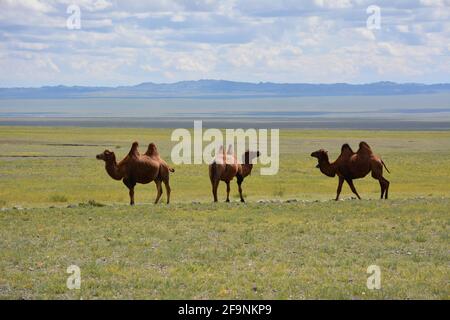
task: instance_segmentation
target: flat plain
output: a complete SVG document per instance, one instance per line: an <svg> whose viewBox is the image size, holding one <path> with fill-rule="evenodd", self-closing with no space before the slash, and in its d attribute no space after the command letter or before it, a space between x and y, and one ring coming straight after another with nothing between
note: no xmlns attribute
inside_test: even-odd
<svg viewBox="0 0 450 320"><path fill-rule="evenodd" d="M309 299L313 298L348 299L446 299L450 298L449 269L450 132L301 130L280 130L280 170L277 176L264 176L259 173L260 165L256 165L252 174L243 184L247 204L239 204L236 184L232 184L232 203L213 204L206 165L179 165L171 176L172 204L152 205L156 191L154 185L139 186L136 191L137 207L128 207L128 192L122 184L107 177L103 164L94 157L105 149L114 150L119 160L127 153L132 141L139 141L143 152L150 141L157 144L163 157L170 163L171 129L131 129L56 127L0 127L0 270L0 297L14 299L94 299L98 298L195 299L241 298L258 299ZM367 141L386 163L392 174L384 174L391 182L390 201L379 201L379 183L369 177L355 182L363 201L352 200L350 190L344 186L343 201L333 202L337 181L323 176L315 167L316 161L308 155L319 148L329 149L331 159L337 158L342 143L350 143L355 150L360 140ZM80 291L66 289L67 267L74 264L80 266L82 283ZM367 269L370 265L380 265L382 281L381 290L367 290ZM220 201L225 199L225 187L221 184Z"/></svg>

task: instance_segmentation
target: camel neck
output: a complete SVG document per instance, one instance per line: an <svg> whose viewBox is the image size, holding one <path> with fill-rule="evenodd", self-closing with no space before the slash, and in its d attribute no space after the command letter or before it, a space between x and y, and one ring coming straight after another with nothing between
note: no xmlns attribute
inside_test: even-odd
<svg viewBox="0 0 450 320"><path fill-rule="evenodd" d="M253 168L253 164L242 164L242 173L243 177L245 177L251 174L252 168Z"/></svg>
<svg viewBox="0 0 450 320"><path fill-rule="evenodd" d="M120 180L124 177L121 174L116 161L114 158L114 160L108 161L105 166L106 170L110 177L116 180Z"/></svg>
<svg viewBox="0 0 450 320"><path fill-rule="evenodd" d="M319 162L319 167L321 172L326 175L330 177L334 177L336 174L336 167L334 163L330 163L328 159L324 159Z"/></svg>

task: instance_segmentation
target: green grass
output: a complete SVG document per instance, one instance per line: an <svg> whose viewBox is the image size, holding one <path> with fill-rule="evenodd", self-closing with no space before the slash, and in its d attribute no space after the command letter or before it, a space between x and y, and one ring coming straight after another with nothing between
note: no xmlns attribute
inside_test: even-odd
<svg viewBox="0 0 450 320"><path fill-rule="evenodd" d="M67 197L63 195L57 194L53 194L55 195L51 195L49 199L50 201L58 203L64 203L68 201Z"/></svg>
<svg viewBox="0 0 450 320"><path fill-rule="evenodd" d="M307 131L281 130L280 171L277 176L260 176L257 164L252 175L243 183L247 204L238 203L237 185L232 185L233 203L212 203L206 165L175 166L176 172L171 175L172 205L150 205L155 195L155 185L139 186L136 192L137 207L128 207L128 192L124 186L108 177L101 162L95 160L95 155L107 148L115 151L120 159L128 152L131 142L138 139L143 150L149 142L156 142L165 160L170 160L170 130L0 127L0 231L0 298L15 299L57 298L62 299L129 298L164 299L205 298L292 299L324 298L337 299L450 299L448 242L450 183L450 132ZM355 183L364 201L327 201L334 198L337 181L323 176L315 167L316 163L308 154L320 148L329 149L331 159L337 157L341 144L348 142L355 148L360 140L366 140L382 157L393 174L385 176L391 181L391 201L379 201L379 183L369 177ZM373 264L380 266L382 274L382 289L373 291L366 288L367 267ZM81 268L82 280L81 291L66 289L67 267L73 263ZM225 199L225 187L221 184L220 201ZM351 197L349 189L345 186L342 197ZM49 158L24 156L54 156ZM286 199L298 199L288 204Z"/></svg>
<svg viewBox="0 0 450 320"><path fill-rule="evenodd" d="M429 200L357 201L278 204L175 204L168 206L121 206L39 209L5 212L0 215L0 224L2 232L0 275L0 297L17 299L44 298L70 299L123 298L166 299L309 299L313 298L348 299L449 299L448 272L449 199L433 199ZM82 283L80 291L66 289L66 268L73 263L81 268ZM381 267L382 290L367 290L367 267L373 264Z"/></svg>

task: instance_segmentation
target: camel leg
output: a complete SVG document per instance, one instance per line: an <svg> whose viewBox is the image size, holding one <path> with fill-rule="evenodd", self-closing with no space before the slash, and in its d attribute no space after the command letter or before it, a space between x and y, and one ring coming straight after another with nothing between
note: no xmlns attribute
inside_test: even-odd
<svg viewBox="0 0 450 320"><path fill-rule="evenodd" d="M230 181L226 181L226 185L227 189L226 188L227 192L227 195L226 202L230 202L229 196L230 192Z"/></svg>
<svg viewBox="0 0 450 320"><path fill-rule="evenodd" d="M217 189L218 191L219 180L212 180L211 182L212 186L212 190L214 201L214 202L218 202Z"/></svg>
<svg viewBox="0 0 450 320"><path fill-rule="evenodd" d="M128 179L124 179L123 182L127 187L129 189L130 205L134 206L133 205L135 204L134 195L134 188L136 184L132 182L132 181Z"/></svg>
<svg viewBox="0 0 450 320"><path fill-rule="evenodd" d="M239 189L240 200L243 204L245 201L243 197L242 189L242 185L241 187L243 180L244 180L242 176L238 175L237 177L238 191Z"/></svg>
<svg viewBox="0 0 450 320"><path fill-rule="evenodd" d="M379 179L379 182L381 190L381 198L379 199L383 199L384 198L385 190L385 185L382 179Z"/></svg>
<svg viewBox="0 0 450 320"><path fill-rule="evenodd" d="M379 180L380 185L381 189L381 199L388 199L388 191L390 183L389 181L382 176L382 168L375 171L374 169L372 172L372 177L375 179Z"/></svg>
<svg viewBox="0 0 450 320"><path fill-rule="evenodd" d="M341 193L343 184L344 182L344 178L340 177L339 176L339 181L337 191L337 193L335 201L338 201Z"/></svg>
<svg viewBox="0 0 450 320"><path fill-rule="evenodd" d="M130 206L131 204L132 206L135 204L134 195L134 187L133 187L129 189L130 202Z"/></svg>
<svg viewBox="0 0 450 320"><path fill-rule="evenodd" d="M167 196L167 204L171 203L170 202L171 189L169 183L169 179L165 179L164 182L165 187Z"/></svg>
<svg viewBox="0 0 450 320"><path fill-rule="evenodd" d="M157 194L154 204L157 204L159 201L162 195L163 191L162 192L162 187L161 183L163 183L159 180L155 180L155 182L157 190Z"/></svg>
<svg viewBox="0 0 450 320"><path fill-rule="evenodd" d="M388 180L383 177L381 178L383 179L385 186L385 199L388 199L388 194L390 183Z"/></svg>
<svg viewBox="0 0 450 320"><path fill-rule="evenodd" d="M346 179L346 180L350 187L352 192L357 196L357 198L361 200L361 198L356 190L355 185L354 187L353 180L351 179Z"/></svg>

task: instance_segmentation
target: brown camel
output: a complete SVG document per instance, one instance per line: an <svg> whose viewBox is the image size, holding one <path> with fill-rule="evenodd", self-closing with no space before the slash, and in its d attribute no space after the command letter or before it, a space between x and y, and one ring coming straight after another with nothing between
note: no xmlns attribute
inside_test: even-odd
<svg viewBox="0 0 450 320"><path fill-rule="evenodd" d="M226 154L222 146L221 147L217 158L213 163L209 165L209 174L212 187L212 191L214 199L214 202L218 202L217 191L220 181L224 181L227 186L227 195L226 202L230 202L229 196L230 190L230 181L236 177L240 196L240 201L245 202L242 192L242 185L244 178L250 175L253 167L252 160L260 155L259 151L255 152L246 151L243 156L242 164L238 163L236 156L232 151L232 147L230 146Z"/></svg>
<svg viewBox="0 0 450 320"><path fill-rule="evenodd" d="M154 181L157 188L157 195L155 201L156 205L160 199L162 194L162 183L164 183L167 194L167 203L169 205L171 189L169 183L169 172L174 172L174 169L170 168L165 161L161 159L155 145L151 142L145 155L141 155L138 150L138 143L134 142L128 155L121 161L117 163L115 153L107 150L96 156L97 159L105 161L105 168L110 177L116 180L122 180L129 190L130 204L134 206L134 188L137 183L143 184L147 184Z"/></svg>
<svg viewBox="0 0 450 320"><path fill-rule="evenodd" d="M353 193L360 199L361 199L355 188L353 181L355 179L363 178L371 172L374 179L379 180L381 191L381 199L388 199L388 193L390 182L383 177L383 167L390 173L382 159L373 153L369 145L365 142L360 142L359 146L359 150L355 153L348 144L344 144L341 149L341 155L332 163L329 162L328 152L322 149L312 153L311 156L318 159L318 165L315 167L319 168L322 173L330 177L338 176L339 178L336 200L338 200L341 192L344 181L348 183Z"/></svg>

